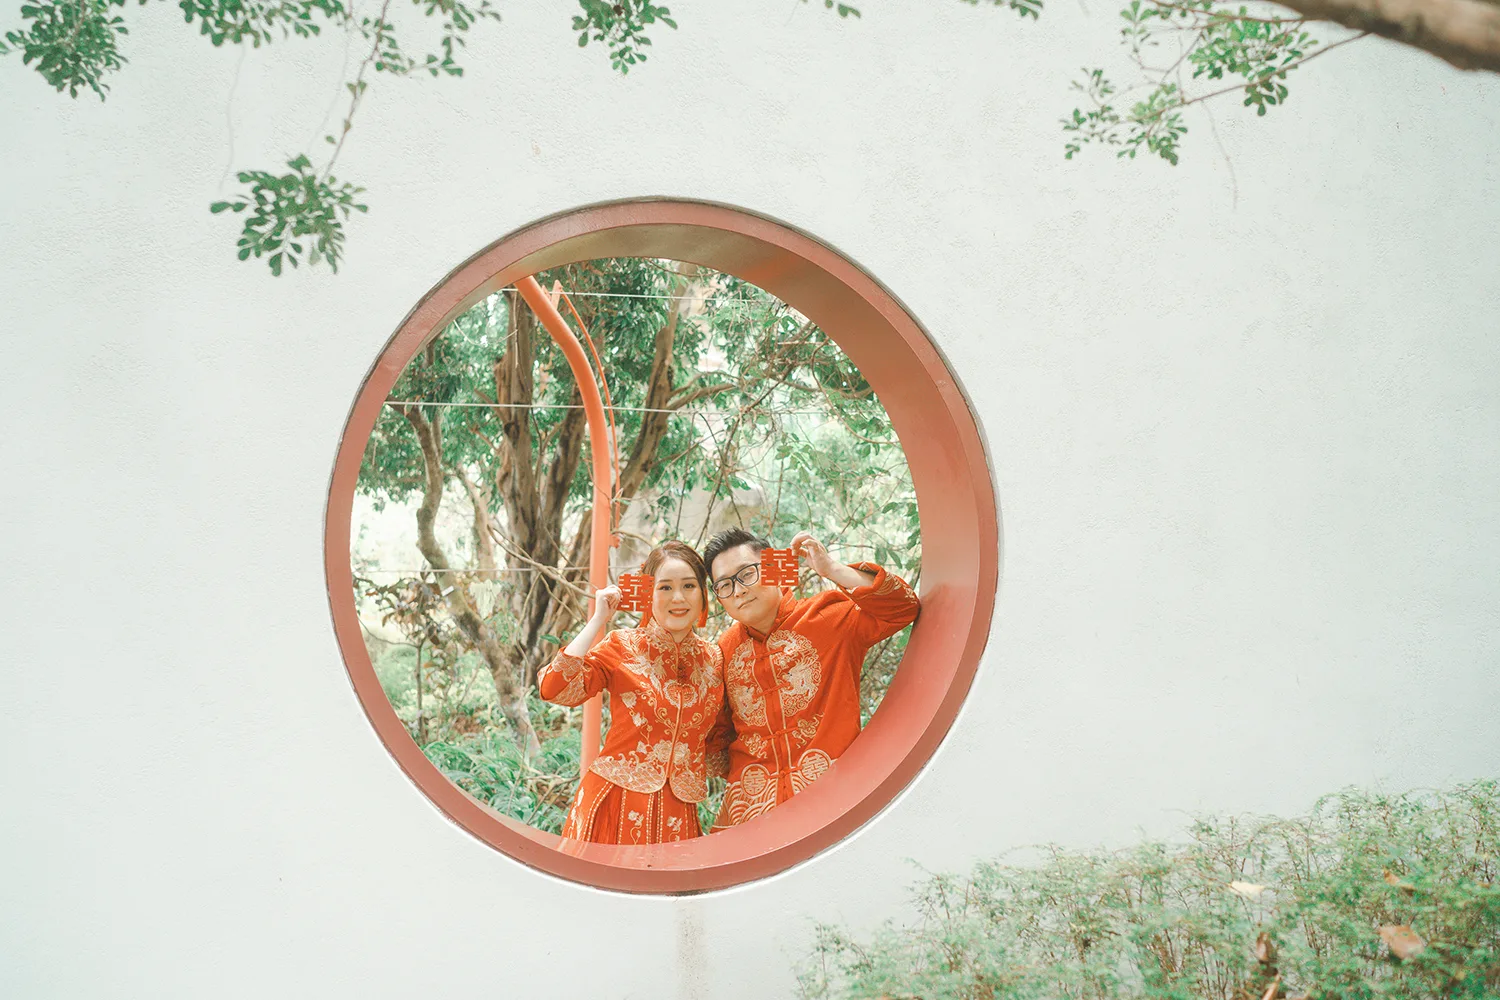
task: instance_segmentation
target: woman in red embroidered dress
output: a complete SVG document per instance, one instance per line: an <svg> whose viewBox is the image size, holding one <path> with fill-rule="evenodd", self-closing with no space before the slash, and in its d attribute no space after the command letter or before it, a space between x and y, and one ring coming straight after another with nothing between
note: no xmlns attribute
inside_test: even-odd
<svg viewBox="0 0 1500 1000"><path fill-rule="evenodd" d="M707 796L705 742L724 701L722 657L718 646L697 636L694 629L705 620L707 603L706 570L698 553L682 542L670 541L650 552L642 571L654 578L652 605L639 627L613 630L595 645L620 602L620 590L612 585L598 592L591 620L538 675L541 698L573 707L607 689L610 693L611 720L603 748L582 780L562 833L563 837L604 844L649 844L701 836L696 804ZM726 760L717 762L715 773L725 772Z"/></svg>

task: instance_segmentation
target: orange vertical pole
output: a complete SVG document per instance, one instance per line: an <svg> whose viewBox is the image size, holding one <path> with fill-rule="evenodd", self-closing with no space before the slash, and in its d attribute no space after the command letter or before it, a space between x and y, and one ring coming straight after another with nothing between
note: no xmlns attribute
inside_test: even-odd
<svg viewBox="0 0 1500 1000"><path fill-rule="evenodd" d="M555 306L533 277L529 276L515 281L515 286L559 346L567 359L582 397L590 439L594 490L589 567L589 584L594 592L608 585L609 551L616 541L611 532L612 467L608 426L599 389L583 348ZM586 771L599 752L602 720L602 694L585 703L583 716L581 769ZM594 600L590 596L587 613L592 615Z"/></svg>

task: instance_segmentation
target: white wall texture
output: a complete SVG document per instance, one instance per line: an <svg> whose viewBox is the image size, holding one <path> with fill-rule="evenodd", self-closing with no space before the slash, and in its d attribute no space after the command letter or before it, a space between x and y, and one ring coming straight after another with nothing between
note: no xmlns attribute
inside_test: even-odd
<svg viewBox="0 0 1500 1000"><path fill-rule="evenodd" d="M658 31L652 62L621 80L565 30L568 4L507 5L505 23L475 39L463 81L376 81L337 173L368 185L372 212L352 225L347 266L280 278L233 258L234 223L205 209L234 186L228 169L275 164L331 129L344 42L290 42L243 54L213 49L165 5L129 9L128 64L107 103L55 95L14 56L0 60L0 323L4 331L3 626L0 996L23 998L511 996L723 1000L787 996L813 919L868 923L899 912L916 863L941 870L1037 840L1109 845L1178 828L1184 810L1293 811L1350 782L1396 790L1497 774L1500 624L1500 84L1377 40L1346 48L1295 74L1291 104L1258 121L1228 100L1192 118L1183 166L1120 163L1096 150L1065 163L1058 125L1076 67L1115 58L1114 7L1061 0L1036 24L966 5L867 0L862 22L842 22L816 5L719 0L680 7L681 31ZM910 306L957 368L989 441L1004 522L1003 580L992 639L967 707L943 748L905 796L842 847L769 882L691 899L630 898L565 885L520 867L449 824L397 770L359 711L334 644L320 562L324 495L343 416L368 366L405 312L454 265L519 224L587 201L667 194L735 203L805 228L866 266Z"/></svg>

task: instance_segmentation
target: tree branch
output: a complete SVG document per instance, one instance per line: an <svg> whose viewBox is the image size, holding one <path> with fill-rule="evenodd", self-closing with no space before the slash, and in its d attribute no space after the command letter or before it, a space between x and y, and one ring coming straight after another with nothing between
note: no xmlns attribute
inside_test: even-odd
<svg viewBox="0 0 1500 1000"><path fill-rule="evenodd" d="M426 474L423 498L417 512L418 549L432 567L455 623L469 642L486 661L504 714L525 754L532 757L540 753L540 742L529 718L524 691L519 684L493 630L474 608L463 585L436 537L435 523L446 475L442 459L440 412L429 421L418 406L400 408L402 414L411 426L421 448Z"/></svg>
<svg viewBox="0 0 1500 1000"><path fill-rule="evenodd" d="M720 383L695 389L671 400L664 408L672 410L677 410L701 399L709 397L737 387L739 383Z"/></svg>
<svg viewBox="0 0 1500 1000"><path fill-rule="evenodd" d="M655 336L652 367L643 404L649 410L676 409L669 405L675 392L673 381L673 352L676 331L681 317L684 292L699 269L697 265L683 264L677 280L669 288L673 298L666 321ZM620 481L615 488L615 498L626 502L634 496L655 464L659 446L666 433L672 414L663 412L646 412L628 458L622 467Z"/></svg>
<svg viewBox="0 0 1500 1000"><path fill-rule="evenodd" d="M572 591L584 599L588 599L590 595L584 590L566 579L559 570L544 565L532 559L522 552L513 548L505 537L493 524L489 528L492 538L498 542L508 555L525 563L554 582Z"/></svg>
<svg viewBox="0 0 1500 1000"><path fill-rule="evenodd" d="M1500 4L1483 0L1276 0L1280 4L1310 19L1332 22L1352 29L1377 35L1429 52L1460 69L1500 72Z"/></svg>
<svg viewBox="0 0 1500 1000"><path fill-rule="evenodd" d="M349 109L344 119L338 140L321 176L325 181L329 178L332 169L338 158L348 134L351 130L354 116L360 104L367 85L364 81L365 71L378 55L382 41L389 26L385 19L391 0L384 0L375 23L375 32L370 51L360 65L354 83L350 85L351 101Z"/></svg>
<svg viewBox="0 0 1500 1000"><path fill-rule="evenodd" d="M1142 116L1140 120L1142 124L1158 119L1165 115L1228 93L1245 90L1246 84L1242 82L1192 97L1176 103L1165 105L1149 115ZM1276 75L1281 75L1342 46L1368 37L1369 33L1364 32L1330 44L1279 69Z"/></svg>
<svg viewBox="0 0 1500 1000"><path fill-rule="evenodd" d="M454 473L462 484L470 500L474 515L473 534L477 561L485 579L494 579L496 568L493 544L491 533L494 529L489 506L490 499L486 492L472 480L461 467L454 469Z"/></svg>

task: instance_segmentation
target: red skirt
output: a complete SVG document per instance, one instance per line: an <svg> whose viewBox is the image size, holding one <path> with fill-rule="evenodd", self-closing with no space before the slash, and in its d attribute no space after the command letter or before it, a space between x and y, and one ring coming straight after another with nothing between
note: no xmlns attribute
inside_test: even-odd
<svg viewBox="0 0 1500 1000"><path fill-rule="evenodd" d="M666 787L650 794L626 789L592 772L585 772L562 832L562 837L595 843L618 845L652 844L693 838L701 835L696 804L682 802Z"/></svg>

